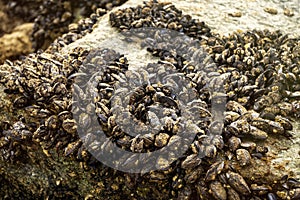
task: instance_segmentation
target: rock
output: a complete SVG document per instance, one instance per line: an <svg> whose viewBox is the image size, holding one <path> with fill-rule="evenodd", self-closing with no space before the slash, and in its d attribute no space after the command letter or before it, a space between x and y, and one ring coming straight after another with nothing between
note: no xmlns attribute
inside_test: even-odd
<svg viewBox="0 0 300 200"><path fill-rule="evenodd" d="M79 22L80 26L72 25L72 31L55 40L45 52L40 52L27 56L26 65L23 60L12 64L8 62L0 66L1 74L1 83L5 82L5 98L12 102L0 106L3 110L0 114L11 115L10 121L1 116L0 149L0 182L2 186L0 190L0 196L6 199L38 199L42 198L55 199L61 198L68 199L125 199L166 199L175 198L177 194L186 195L196 198L205 198L208 193L210 183L202 182L203 170L208 168L215 160L220 159L224 161L219 170L210 169L214 175L219 177L220 182L226 181L226 170L236 169L245 182L259 181L273 185L286 174L299 178L299 174L294 173L299 165L299 154L293 154L299 146L299 139L288 139L282 136L269 136L265 144L270 147L270 152L262 159L255 160L241 169L234 162L228 167L227 162L234 156L219 154L214 158L201 160L201 164L190 171L181 168L176 171L151 172L143 174L133 174L121 172L106 166L95 159L81 144L79 136L61 131L54 132L47 128L49 124L55 123L49 119L55 119L56 114L63 118L64 122L68 122L68 112L63 112L66 106L62 103L66 98L55 102L55 106L48 112L55 116L50 118L46 111L39 113L42 117L35 117L35 107L14 109L17 97L24 96L37 104L44 104L45 108L53 103L38 98L41 93L48 97L48 88L53 86L51 84L39 85L37 80L30 84L37 85L31 89L36 93L31 96L25 96L30 92L11 81L3 80L13 72L17 74L16 66L22 66L27 69L40 70L33 67L37 61L42 62L38 66L52 66L43 81L51 81L57 71L62 70L65 77L70 79L65 81L68 97L73 94L68 93L71 89L70 76L79 76L84 74L73 74L81 65L90 50L100 48L110 48L118 50L128 58L131 69L138 68L150 62L156 62L158 58L155 58L145 51L141 51L139 46L123 46L119 31L109 25L109 13L100 17L100 14L92 26L79 29L81 25L88 24L90 20ZM215 5L217 9L210 9L204 6L204 2L194 4L190 1L175 1L174 5L185 13L191 14L193 18L202 18L212 25L214 32L220 31L221 34L236 30L235 21L218 19L217 21L208 13L213 12L218 16L223 5ZM243 22L242 28L264 27L254 16L251 21ZM139 1L131 0L112 11L122 8L135 7L143 3ZM193 185L184 185L186 180L184 175L189 173L194 176L190 178L197 183ZM244 199L250 194L249 188L241 189L234 183L230 183L236 186ZM275 159L279 159L283 163L287 161L285 166L279 165L272 165ZM193 146L193 152L201 151L201 144ZM119 65L124 65L124 60L122 56L117 61ZM63 83L65 78L57 78L55 83ZM289 154L283 156L281 151L284 147ZM60 94L64 92L64 87L57 87ZM101 116L101 120L105 123L110 121ZM131 156L127 164L131 166L136 163L130 163ZM24 81L20 77L18 84ZM60 123L48 127L57 127ZM227 192L222 190L222 197ZM244 10L243 15L239 19L244 20ZM224 152L221 146L219 152ZM201 7L208 9L197 10ZM39 125L47 125L46 128ZM166 8L171 5L165 4ZM38 130L36 126L41 126ZM98 146L106 145L102 143ZM196 193L201 190L201 194ZM299 133L296 128L295 132ZM29 83L25 81L25 85ZM30 113L27 109L31 109Z"/></svg>
<svg viewBox="0 0 300 200"><path fill-rule="evenodd" d="M12 59L17 58L17 57L22 55L26 55L32 52L33 52L32 45L30 38L31 32L32 34L33 24L31 23L28 23L17 26L12 32L13 33L3 35L0 39L0 46L1 44L0 53L0 63L3 63L5 59Z"/></svg>

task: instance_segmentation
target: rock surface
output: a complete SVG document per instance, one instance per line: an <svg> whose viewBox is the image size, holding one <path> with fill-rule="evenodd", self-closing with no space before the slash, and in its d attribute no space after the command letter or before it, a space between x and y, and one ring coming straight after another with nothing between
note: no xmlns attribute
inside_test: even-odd
<svg viewBox="0 0 300 200"><path fill-rule="evenodd" d="M1 44L0 53L0 62L2 62L6 59L13 59L17 57L22 55L26 55L33 52L32 46L30 38L31 32L32 34L33 24L31 23L26 23L13 28L15 29L11 32L13 33L3 35L0 39L0 46Z"/></svg>
<svg viewBox="0 0 300 200"><path fill-rule="evenodd" d="M84 162L79 162L72 158L61 155L65 152L60 151L56 152L54 148L47 150L42 148L36 143L31 143L20 147L26 149L28 155L25 159L15 163L5 162L0 158L0 185L1 183L0 195L5 199L15 199L28 198L37 199L41 197L52 199L63 198L78 199L82 198L89 199L105 199L109 195L111 199L122 199L123 197L114 191L123 187L124 183L129 180L136 183L137 179L135 175L124 175L123 179L117 176L120 172L110 169L95 161L89 166L85 166ZM296 34L300 27L297 22L299 18L299 8L297 11L297 2L283 3L276 2L271 4L264 3L252 0L254 1L235 1L235 3L220 1L174 1L174 5L185 13L204 21L216 32L223 34L227 34L233 31L246 30L256 28L261 28L280 29L287 33ZM264 177L264 181L270 182L281 178L285 173L300 179L300 172L299 168L300 164L300 126L297 120L294 124L293 137L289 140L284 137L268 138L266 142L270 149L266 160L257 160L248 167L241 169L240 173L250 180ZM93 28L93 32L85 35L80 39L64 47L60 50L60 54L66 56L70 51L76 47L91 48L112 48L126 55L129 59L129 64L134 68L155 61L147 51L141 51L138 46L133 45L128 47L121 45L120 35L117 30L109 25L109 14L105 14ZM141 182L139 186L134 188L127 184L124 188L123 195L127 198L138 199L142 198L146 199L153 191L149 190L149 186L155 191L155 186L160 187L154 183ZM126 4L112 10L143 4L142 2L134 0L129 0ZM273 7L279 11L275 16L262 10L266 7ZM294 11L294 16L285 16L282 9L286 7ZM16 119L18 115L23 114L24 111L15 111L10 114L17 115L6 118L6 120ZM4 101L1 101L0 108L9 109ZM159 191L163 193L161 197L163 200L168 193L167 191ZM237 18L232 16L240 16L235 12L241 12L241 17ZM4 110L1 115L8 114ZM108 180L101 180L104 176ZM137 192L132 193L133 189ZM4 97L8 99L9 95Z"/></svg>

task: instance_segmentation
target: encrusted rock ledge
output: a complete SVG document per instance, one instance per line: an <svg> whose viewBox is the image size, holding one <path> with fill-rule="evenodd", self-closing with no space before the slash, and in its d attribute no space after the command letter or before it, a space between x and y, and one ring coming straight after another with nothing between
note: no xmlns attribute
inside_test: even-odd
<svg viewBox="0 0 300 200"><path fill-rule="evenodd" d="M193 19L201 16L201 21L210 21L210 17L204 18L196 8L200 4L182 1L173 2L178 9L167 3L145 2L130 1L102 16L101 10L91 15L91 17L69 27L70 32L57 39L46 51L28 55L24 60L12 62L8 61L0 67L0 75L3 86L1 90L0 175L0 196L4 199L189 199L298 199L300 194L299 179L300 157L299 153L300 79L300 39L294 36L290 38L279 31L244 30L222 36L216 32L221 29L223 35L228 23L217 22L213 31L204 23ZM142 49L137 45L130 48L116 47L121 32L136 26L156 26L160 23L165 26L200 40L203 55L209 56L220 73L229 74L224 85L228 99L224 130L221 138L209 133L210 127L202 121L197 124L196 138L187 154L173 163L168 169L142 174L131 174L118 171L103 165L89 153L76 133L77 123L72 119L71 106L73 79L85 60L96 50L100 62L109 64L105 65L108 74L115 74L116 67L120 77L124 77L127 69L135 69L153 62L154 70L164 66L174 67L186 77L201 101L194 104L205 114L209 115L210 96L206 94L200 78L196 78L199 66L194 66L179 56L154 48L161 43L150 44L148 51ZM144 151L164 146L166 137L167 142L176 139L175 125L180 115L175 112L177 101L158 84L154 83L144 90L143 98L160 99L152 91L164 95L164 104L176 113L170 128L166 128L147 146L145 141L144 150L139 148L139 143L131 138L129 147L120 143L127 151ZM101 80L107 90L103 90L99 118L108 130L112 129L107 122L112 122L113 118L106 109L110 109L109 91L114 89L115 79L104 75ZM126 137L122 134L110 131L116 141L125 141ZM176 20L170 27L166 14L172 14ZM134 110L138 110L138 105L147 104L144 100L135 104ZM196 155L201 151L206 156L199 160ZM120 54L113 52L102 48L110 48L118 50ZM156 15L161 12L163 17L159 19ZM288 23L299 16L296 14ZM185 16L187 12L191 17Z"/></svg>

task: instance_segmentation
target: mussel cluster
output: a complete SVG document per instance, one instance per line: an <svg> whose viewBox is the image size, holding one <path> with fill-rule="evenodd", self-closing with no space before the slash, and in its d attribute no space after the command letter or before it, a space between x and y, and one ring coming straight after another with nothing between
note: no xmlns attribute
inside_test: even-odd
<svg viewBox="0 0 300 200"><path fill-rule="evenodd" d="M40 2L39 7L37 12L38 14L34 21L34 27L32 35L33 44L33 48L36 50L41 49L39 48L46 49L53 41L53 40L64 34L68 32L72 32L76 31L87 30L86 33L92 32L92 27L100 16L106 13L107 10L110 10L114 7L123 4L127 0L96 0L90 1L86 0L80 1L72 1L60 0L58 1L44 1ZM95 13L89 18L88 18L92 12ZM71 27L68 26L72 23ZM96 13L96 8L98 10Z"/></svg>
<svg viewBox="0 0 300 200"><path fill-rule="evenodd" d="M5 6L6 7L8 16L12 18L15 16L19 17L28 22L31 21L32 21L37 17L38 13L39 12L35 12L39 9L39 7L42 3L42 1L40 0L35 1L29 0L18 1L12 0L3 0L3 6Z"/></svg>
<svg viewBox="0 0 300 200"><path fill-rule="evenodd" d="M205 180L204 187L200 189L200 197L204 199L214 198L219 199L258 199L263 198L272 199L283 198L299 199L299 184L291 184L294 186L287 188L280 188L269 183L263 183L257 180L244 179L239 173L239 168L253 164L252 160L263 158L269 150L263 143L269 137L277 137L278 135L291 136L289 131L293 128L291 122L292 117L299 117L299 88L300 84L299 61L299 39L291 38L279 31L271 32L267 30L262 31L256 30L239 33L234 33L228 36L211 35L209 30L195 24L205 25L194 20L191 33L187 30L187 35L199 39L202 47L209 53L209 57L213 60L213 64L205 63L205 70L190 66L187 68L183 67L184 60L178 55L166 50L164 38L158 38L154 43L149 37L148 49L154 56L158 56L163 61L171 61L175 67L193 82L194 87L198 93L198 99L206 101L206 105L211 106L212 97L201 98L205 92L202 87L209 82L203 78L199 78L199 74L209 71L210 65L217 65L214 72L219 73L218 77L224 77L224 90L227 100L223 132L215 149L211 150L212 154L205 154L206 158L202 159L201 168L206 172L205 176L198 175L195 179ZM183 17L173 5L167 4L146 3L145 5L134 9L128 8L110 14L111 24L123 31L143 27L166 28L175 30L179 32L186 32L185 27L191 28L188 23L182 22ZM202 150L205 142L212 144L209 139L211 131L209 127L216 124L212 120L206 127L196 124L202 130L190 147L192 151L196 147ZM148 23L147 20L157 17L154 13L159 13L159 21L153 19L154 23ZM171 12L174 16L170 22L168 17ZM210 157L215 158L212 162L205 159ZM193 170L198 171L196 166L192 165ZM189 159L198 163L197 159ZM194 156L187 155L187 159ZM264 186L270 189L263 190ZM174 44L180 44L174 40ZM221 155L225 156L220 160ZM127 13L132 13L129 17ZM158 41L163 41L160 45Z"/></svg>
<svg viewBox="0 0 300 200"><path fill-rule="evenodd" d="M195 37L199 40L201 35L210 36L210 28L203 22L198 21L194 19L188 15L184 15L181 10L177 9L174 5L167 3L161 3L145 2L145 6L138 6L135 8L128 8L111 13L110 14L111 25L114 27L117 27L123 30L127 30L133 28L149 27L166 28L184 33L191 37Z"/></svg>
<svg viewBox="0 0 300 200"><path fill-rule="evenodd" d="M300 199L300 181L286 175L269 183L261 175L259 180L241 173L241 169L250 168L260 160L267 159L268 147L263 144L268 138L282 136L288 139L293 136L291 120L300 116L300 38L292 38L278 31L273 32L254 30L222 36L211 33L209 27L203 23L185 15L172 4L150 1L134 8L128 8L110 13L110 24L125 35L127 31L144 40L139 44L160 61L136 68L130 68L129 58L111 49L100 48L90 50L78 47L63 55L59 54L59 49L69 43L64 42L70 33L56 40L48 53L39 52L14 63L7 61L1 68L1 82L6 87L5 92L11 97L13 107L24 111L15 123L2 122L0 137L0 154L5 161L20 162L26 157L26 149L37 144L44 149L54 149L84 164L84 168L93 174L93 184L101 189L94 198L103 199L108 195L112 195L134 199L196 199L237 200L249 199L253 200ZM97 132L92 125L91 112L96 115L104 135L119 148L138 154L158 151L170 145L172 150L152 162L156 164L159 170L147 171L147 164L140 174L132 174L118 171L99 164L95 159L100 152L89 154L87 150L100 148L109 151L111 147L105 143L97 143ZM136 157L123 157L117 164L131 168L137 167ZM190 39L173 36L169 30L186 34ZM85 135L78 137L76 129L86 127ZM181 148L186 148L184 154L177 157L176 152ZM148 163L147 157L138 161ZM92 14L95 18L94 24L100 15ZM185 142L187 138L193 138L189 144ZM147 34L140 33L146 27ZM92 79L86 78L93 73ZM224 114L221 108L224 102ZM223 121L218 120L224 115ZM78 116L76 121L73 115ZM101 186L97 185L101 180Z"/></svg>
<svg viewBox="0 0 300 200"><path fill-rule="evenodd" d="M13 63L8 61L2 66L1 77L1 82L5 84L6 89L3 91L13 98L12 104L15 109L24 109L24 113L20 113L19 121L11 125L6 122L5 130L2 133L3 138L1 145L2 148L7 149L2 152L6 160L14 161L13 157L17 157L22 153L16 150L21 146L26 145L26 141L34 140L41 144L43 148L48 149L58 144L65 146L69 143L76 134L76 128L73 122L70 110L71 104L71 82L67 77L78 69L88 52L87 50L77 48L66 58L58 54L54 55L43 53L32 54L26 57L24 60ZM21 116L26 114L26 118ZM60 127L63 130L59 131Z"/></svg>
<svg viewBox="0 0 300 200"><path fill-rule="evenodd" d="M11 33L15 27L23 23L32 22L33 22L36 17L37 17L38 13L39 6L43 3L42 2L41 0L34 1L30 0L19 1L15 0L5 0L1 1L1 8L0 6L1 14L0 34L1 38L4 34L9 33Z"/></svg>

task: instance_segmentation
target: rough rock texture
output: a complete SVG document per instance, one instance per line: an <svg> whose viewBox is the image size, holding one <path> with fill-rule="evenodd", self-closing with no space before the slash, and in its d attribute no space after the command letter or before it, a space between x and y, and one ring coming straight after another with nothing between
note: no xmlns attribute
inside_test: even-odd
<svg viewBox="0 0 300 200"><path fill-rule="evenodd" d="M225 34L233 31L242 30L242 31L254 29L266 29L275 30L279 29L286 33L298 35L300 26L298 22L300 17L299 8L299 1L297 0L288 1L274 0L270 1L248 0L229 1L215 0L196 1L190 0L185 1L178 1L174 2L175 5L186 13L192 15L196 18L205 19L205 22L214 30L220 33ZM276 10L278 14L272 15L264 10L272 8ZM288 13L294 13L289 16Z"/></svg>
<svg viewBox="0 0 300 200"><path fill-rule="evenodd" d="M6 59L14 59L22 55L26 55L32 52L33 52L31 40L30 36L32 32L33 27L33 23L25 23L14 28L12 32L13 33L3 35L0 39L0 46L1 44L0 53L0 62L2 62Z"/></svg>

